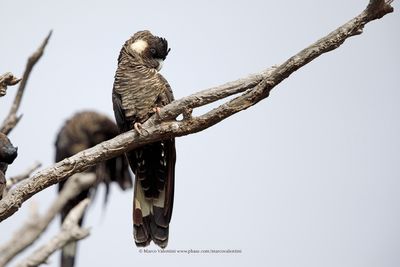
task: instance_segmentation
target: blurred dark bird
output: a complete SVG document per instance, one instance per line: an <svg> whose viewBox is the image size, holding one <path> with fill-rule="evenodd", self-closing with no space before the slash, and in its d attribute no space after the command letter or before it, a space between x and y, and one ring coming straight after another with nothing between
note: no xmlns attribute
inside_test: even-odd
<svg viewBox="0 0 400 267"><path fill-rule="evenodd" d="M56 152L55 161L57 162L114 137L119 134L116 124L107 117L95 112L86 111L78 113L68 120L65 123L59 132L55 144ZM124 190L132 187L132 179L129 173L128 164L124 155L104 161L87 169L85 172L91 172L96 174L96 182L93 188L83 191L75 198L69 201L64 207L61 212L62 223L69 212L69 211L84 199L94 194L98 184L102 183L106 186L105 202L107 202L109 191L110 183L115 182ZM70 267L74 266L76 250L76 242L69 244L63 248L61 258L61 267ZM66 181L59 182L59 191L61 191ZM82 226L83 217L78 223Z"/></svg>
<svg viewBox="0 0 400 267"><path fill-rule="evenodd" d="M18 148L13 146L11 142L5 134L1 133L0 134L0 200L2 199L4 190L6 187L6 182L5 175L9 164L13 163L18 154L17 152Z"/></svg>
<svg viewBox="0 0 400 267"><path fill-rule="evenodd" d="M121 50L118 60L118 66L115 76L112 98L115 117L121 133L133 129L141 133L141 125L151 116L174 99L172 91L167 81L159 72L170 50L166 39L152 35L149 31L139 31L126 41ZM176 159L175 142L174 138L170 138L161 141L145 145L126 154L131 168L136 177L135 181L133 211L134 239L137 246L148 246L151 240L161 248L165 248L168 242L169 226L173 207L175 164Z"/></svg>

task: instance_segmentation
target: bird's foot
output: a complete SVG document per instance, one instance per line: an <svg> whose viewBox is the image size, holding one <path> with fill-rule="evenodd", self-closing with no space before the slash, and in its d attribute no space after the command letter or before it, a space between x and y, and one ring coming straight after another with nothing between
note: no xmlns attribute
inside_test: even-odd
<svg viewBox="0 0 400 267"><path fill-rule="evenodd" d="M161 119L161 108L159 107L155 107L154 106L153 111L156 115L158 119Z"/></svg>
<svg viewBox="0 0 400 267"><path fill-rule="evenodd" d="M182 114L183 115L183 119L186 120L188 120L192 118L192 114L193 110L192 108L185 108Z"/></svg>
<svg viewBox="0 0 400 267"><path fill-rule="evenodd" d="M147 130L143 128L141 123L136 122L135 124L134 122L134 128L138 133L139 135L143 136L148 135L148 131Z"/></svg>

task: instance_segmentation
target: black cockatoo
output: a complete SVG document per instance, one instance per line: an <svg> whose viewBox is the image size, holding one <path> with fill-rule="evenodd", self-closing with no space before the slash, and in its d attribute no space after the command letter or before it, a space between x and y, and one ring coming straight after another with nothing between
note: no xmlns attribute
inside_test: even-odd
<svg viewBox="0 0 400 267"><path fill-rule="evenodd" d="M59 132L55 144L56 152L55 161L58 162L77 153L114 137L119 134L117 126L114 122L107 117L95 112L87 111L78 113L68 120L65 123ZM109 191L109 186L111 182L115 182L124 190L132 187L132 179L130 175L127 161L124 155L104 161L87 169L85 172L92 172L96 174L96 182L93 188L83 191L75 198L69 201L64 207L61 212L61 220L63 221L71 209L84 199L93 195L98 184L103 183L106 187L105 201L106 203ZM61 267L70 267L74 266L76 250L76 242L67 245L63 248L61 258ZM59 191L63 188L65 181L59 183ZM83 217L78 224L82 225Z"/></svg>
<svg viewBox="0 0 400 267"><path fill-rule="evenodd" d="M118 60L118 66L116 71L112 97L115 117L121 133L135 128L141 133L141 124L161 108L174 100L171 88L166 80L159 72L169 52L168 43L165 39L152 35L149 30L136 32L122 47ZM176 155L174 138L169 138L164 140L145 145L126 153L131 168L135 176L133 211L134 239L137 246L147 246L151 240L161 248L165 248L168 242L169 228L173 207L175 167Z"/></svg>

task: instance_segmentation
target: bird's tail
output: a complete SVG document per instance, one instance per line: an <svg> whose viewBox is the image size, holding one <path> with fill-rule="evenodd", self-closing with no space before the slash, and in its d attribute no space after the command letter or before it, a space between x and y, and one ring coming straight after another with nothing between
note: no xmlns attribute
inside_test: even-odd
<svg viewBox="0 0 400 267"><path fill-rule="evenodd" d="M171 219L173 203L174 187L175 151L175 147L174 140L172 139L147 145L128 154L128 158L132 167L133 163L136 177L135 181L133 207L134 237L137 246L148 246L151 240L157 245L164 249L168 245L169 225Z"/></svg>
<svg viewBox="0 0 400 267"><path fill-rule="evenodd" d="M154 243L162 248L166 247L168 243L169 229L169 218L164 213L164 203L165 193L161 193L157 199L147 199L144 197L143 190L141 187L140 182L136 182L134 202L133 220L134 222L134 237L136 245L141 247L149 245L149 244L152 239Z"/></svg>

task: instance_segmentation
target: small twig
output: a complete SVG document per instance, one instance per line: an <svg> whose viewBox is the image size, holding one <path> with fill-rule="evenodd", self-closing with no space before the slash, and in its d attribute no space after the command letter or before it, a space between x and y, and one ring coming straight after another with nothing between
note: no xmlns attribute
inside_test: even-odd
<svg viewBox="0 0 400 267"><path fill-rule="evenodd" d="M18 264L15 266L20 267L32 267L37 266L46 262L50 255L67 244L71 242L80 240L85 238L90 235L90 230L86 228L81 228L78 223L90 201L89 199L85 199L70 211L62 225L61 231L45 244L35 251L29 256Z"/></svg>
<svg viewBox="0 0 400 267"><path fill-rule="evenodd" d="M70 178L66 183L56 200L52 204L48 210L43 216L30 217L23 226L14 233L12 238L0 248L0 266L3 266L13 259L18 254L34 243L46 229L50 223L61 210L67 202L77 196L81 192L92 186L96 180L95 174L91 173L82 173L71 176Z"/></svg>
<svg viewBox="0 0 400 267"><path fill-rule="evenodd" d="M8 72L0 76L0 97L2 97L6 95L7 90L7 86L12 86L18 83L21 79L16 78L12 73Z"/></svg>
<svg viewBox="0 0 400 267"><path fill-rule="evenodd" d="M15 185L25 179L29 178L32 173L42 166L43 165L39 162L35 162L34 165L29 168L23 172L23 173L13 177L7 179L7 183L5 192L3 195L3 196Z"/></svg>
<svg viewBox="0 0 400 267"><path fill-rule="evenodd" d="M22 78L16 95L13 103L10 110L9 114L3 122L0 128L0 132L4 133L4 134L8 135L11 131L14 128L21 118L21 116L17 116L17 112L19 108L22 98L28 79L33 68L37 62L38 62L42 55L52 33L51 30L40 46L28 59L24 73Z"/></svg>

